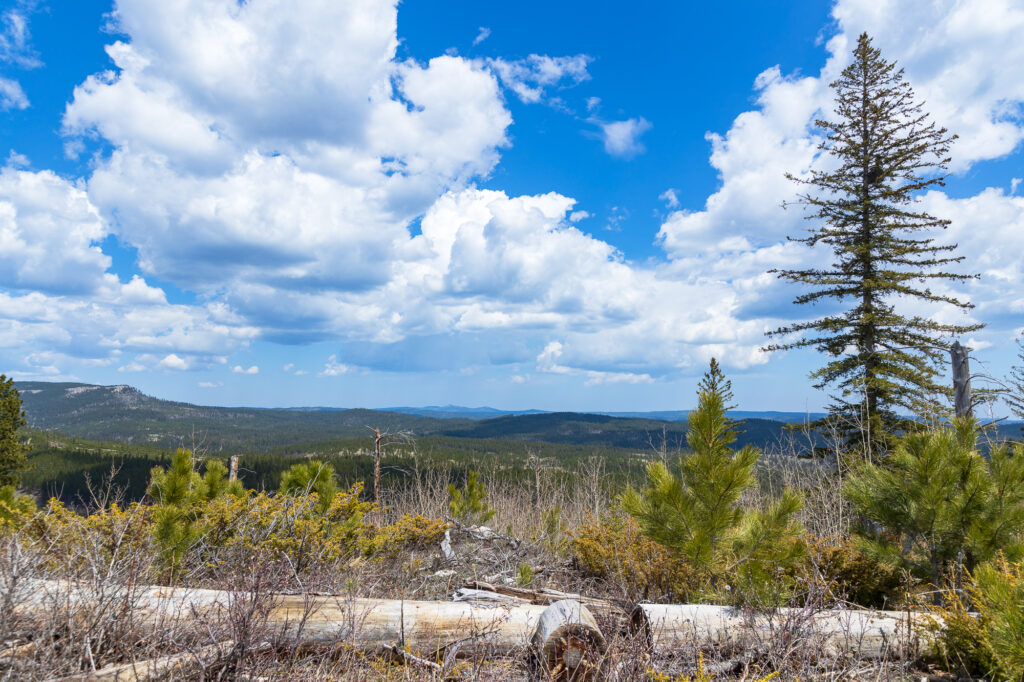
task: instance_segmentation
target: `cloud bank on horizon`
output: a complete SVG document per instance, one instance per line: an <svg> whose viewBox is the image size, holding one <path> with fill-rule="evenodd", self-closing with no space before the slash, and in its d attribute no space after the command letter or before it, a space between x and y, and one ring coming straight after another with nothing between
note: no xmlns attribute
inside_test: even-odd
<svg viewBox="0 0 1024 682"><path fill-rule="evenodd" d="M635 261L608 236L581 230L590 208L555 188L523 195L501 188L501 155L515 144L513 105L549 107L579 121L580 132L621 164L645 153L645 132L672 122L646 119L644 111L615 110L600 101L572 102L581 82L601 88L589 69L601 55L567 54L478 58L451 51L421 61L399 55L398 8L393 0L280 1L188 0L171 3L118 0L111 16L110 69L89 76L69 93L59 132L69 155L88 159L88 174L73 178L31 166L13 150L0 175L0 359L6 372L20 378L90 378L101 370L160 375L199 371L191 385L216 389L226 382L252 380L287 348L286 374L313 383L390 372L485 374L512 386L563 380L583 387L648 385L694 374L714 355L729 369L769 372L773 358L760 352L766 330L811 312L792 308L793 289L766 272L821 257L785 239L803 231L801 212L779 208L796 190L783 176L819 165L813 121L831 110L829 83L843 67L858 33L868 31L887 59L898 61L934 119L960 136L953 150L957 178L990 161L1019 157L1024 131L1024 7L1009 0L917 2L837 0L825 45L828 56L817 75L786 73L769 63L753 82L753 109L737 113L728 131L707 134L719 187L701 207L683 208L669 178L649 191L669 208L655 237L660 255ZM959 243L966 269L982 274L962 291L977 306L971 317L991 325L973 340L974 347L1010 348L1024 312L1024 199L1008 176L1005 182L964 193L933 191L920 198L930 212L954 220L941 239ZM2 18L0 60L13 68L40 68L47 56L33 53L27 5L16 5ZM16 77L0 76L0 109L32 109ZM104 246L113 240L136 251L136 274L118 273ZM490 45L501 27L491 26L466 39ZM943 316L962 313L921 307L921 314ZM266 359L252 349L272 347Z"/></svg>

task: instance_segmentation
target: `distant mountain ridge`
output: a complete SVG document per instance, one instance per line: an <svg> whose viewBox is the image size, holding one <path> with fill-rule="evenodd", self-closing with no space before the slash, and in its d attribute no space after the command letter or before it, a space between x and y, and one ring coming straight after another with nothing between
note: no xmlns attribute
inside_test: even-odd
<svg viewBox="0 0 1024 682"><path fill-rule="evenodd" d="M390 433L402 432L417 437L431 436L480 440L488 439L648 450L654 447L681 447L685 445L686 411L595 413L550 412L531 410L514 412L485 407L438 406L393 408L386 410L323 407L291 408L213 407L156 399L128 385L100 386L80 383L18 382L29 426L89 440L153 444L164 448L201 447L214 451L265 452L284 446L324 442L342 438L368 439L374 427ZM787 423L801 423L822 415L818 413L734 411L732 417L744 420L737 445L752 444L763 448L786 442L784 448L806 448L807 438L787 429ZM1001 424L1000 436L1020 438L1020 424Z"/></svg>
<svg viewBox="0 0 1024 682"><path fill-rule="evenodd" d="M128 385L104 386L65 382L17 382L30 426L90 440L153 444L168 448L201 445L213 450L259 452L299 443L312 443L341 438L367 438L373 428L415 435L557 443L649 450L653 446L679 447L685 444L685 412L650 413L671 416L672 420L653 418L641 413L610 415L528 410L513 412L488 407L430 406L422 408L404 407L379 410L324 407L277 408L210 407L153 398ZM763 446L784 439L783 422L753 418L748 421L740 440Z"/></svg>
<svg viewBox="0 0 1024 682"><path fill-rule="evenodd" d="M441 406L409 407L387 407L380 410L422 416L435 416L440 418L459 417L473 419L487 419L503 416L516 416L540 414L555 414L563 411L555 411L531 409L523 410L503 410L486 406L478 407L466 407L454 405ZM789 423L803 423L824 417L827 413L821 412L749 411L734 410L727 412L732 419L763 419ZM600 415L612 417L650 419L669 422L682 422L687 420L689 410L667 410L663 411L634 411L626 412L598 411L576 412L571 414L581 414Z"/></svg>
<svg viewBox="0 0 1024 682"><path fill-rule="evenodd" d="M450 422L432 418L363 409L348 409L328 411L201 406L151 397L130 386L98 386L78 383L17 382L29 427L55 431L88 440L150 443L169 448L181 446L192 447L200 440L205 447L217 450L265 451L276 446L343 437L365 437L373 426L391 432L404 431L420 434L435 433Z"/></svg>

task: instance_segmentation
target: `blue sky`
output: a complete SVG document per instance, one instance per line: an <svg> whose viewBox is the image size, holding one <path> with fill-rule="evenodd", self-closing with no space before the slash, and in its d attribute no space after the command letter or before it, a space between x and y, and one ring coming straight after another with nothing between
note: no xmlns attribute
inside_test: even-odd
<svg viewBox="0 0 1024 682"><path fill-rule="evenodd" d="M829 83L844 66L856 35L867 30L888 59L897 60L936 120L959 135L948 186L920 198L925 208L955 222L939 239L960 242L966 269L983 277L955 291L977 305L971 317L911 303L904 310L948 321L980 320L990 326L969 340L984 370L999 376L1009 368L1024 318L1023 73L1024 6L1018 1L711 3L551 3L426 2L229 0L21 2L3 4L0 46L0 269L0 370L17 378L132 384L153 395L205 404L379 406L459 403L514 409L633 410L686 408L709 357L722 360L744 409L819 409L827 400L805 377L821 360L813 352L763 355L764 330L816 313L789 304L796 292L765 272L823 257L785 239L806 230L799 212L779 207L795 190L782 176L828 163L814 154L813 120L830 107Z"/></svg>

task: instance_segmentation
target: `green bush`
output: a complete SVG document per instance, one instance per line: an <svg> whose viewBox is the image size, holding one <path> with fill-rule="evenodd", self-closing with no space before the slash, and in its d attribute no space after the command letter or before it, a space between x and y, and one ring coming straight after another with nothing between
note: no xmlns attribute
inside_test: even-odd
<svg viewBox="0 0 1024 682"><path fill-rule="evenodd" d="M930 629L936 633L937 654L944 669L950 671L963 678L987 677L997 680L1005 679L998 673L998 666L984 620L978 613L972 613L956 589L947 589L943 591L942 606L931 606L930 613L931 617Z"/></svg>
<svg viewBox="0 0 1024 682"><path fill-rule="evenodd" d="M35 501L32 497L18 493L13 485L0 486L0 530L17 530L30 520L36 511Z"/></svg>
<svg viewBox="0 0 1024 682"><path fill-rule="evenodd" d="M860 548L877 559L906 570L938 587L956 563L969 571L1001 550L1013 559L1021 557L1024 531L1024 446L994 445L987 460L976 451L977 426L973 420L956 420L953 427L905 435L882 464L864 464L846 481L845 494L866 522L858 530Z"/></svg>
<svg viewBox="0 0 1024 682"><path fill-rule="evenodd" d="M19 392L14 386L13 380L0 373L0 486L18 486L21 480L21 473L26 467L27 459L25 448L18 435L18 430L27 424Z"/></svg>
<svg viewBox="0 0 1024 682"><path fill-rule="evenodd" d="M222 462L215 460L208 461L204 476L196 471L192 452L179 448L174 454L169 468L156 467L152 470L149 492L154 501L153 522L153 535L162 557L165 567L172 577L180 570L185 553L202 537L202 530L198 522L202 504L227 495L238 497L245 494L240 482L226 480L227 468Z"/></svg>

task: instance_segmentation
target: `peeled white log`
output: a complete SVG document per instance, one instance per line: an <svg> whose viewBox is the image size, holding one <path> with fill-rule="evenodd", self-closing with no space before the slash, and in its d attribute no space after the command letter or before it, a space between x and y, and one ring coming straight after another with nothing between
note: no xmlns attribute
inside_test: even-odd
<svg viewBox="0 0 1024 682"><path fill-rule="evenodd" d="M460 657L486 653L503 654L526 650L545 606L529 604L498 604L475 601L463 602L419 601L350 598L342 595L291 595L274 594L266 596L270 605L265 622L268 628L307 645L331 645L342 642L361 650L383 650L395 644L412 652L429 655L457 644ZM139 587L130 595L131 612L139 626L167 628L175 621L186 623L204 619L216 620L227 617L234 605L251 598L248 594L217 590L161 587ZM20 612L42 614L65 605L70 608L89 608L94 599L83 585L61 581L40 581L29 600L18 607ZM107 601L121 607L124 602L122 598Z"/></svg>
<svg viewBox="0 0 1024 682"><path fill-rule="evenodd" d="M929 618L922 613L887 611L850 610L805 611L797 608L781 608L770 613L747 611L725 606L641 604L635 608L630 618L633 631L644 639L656 657L670 656L675 651L703 643L744 646L770 645L775 634L784 629L797 630L811 641L817 642L825 653L833 655L844 653L860 658L876 658L913 651L932 642L934 636L926 627Z"/></svg>
<svg viewBox="0 0 1024 682"><path fill-rule="evenodd" d="M531 642L537 661L545 672L558 680L570 680L579 681L595 679L599 669L601 656L607 651L607 644L592 614L577 601L562 600L548 606L541 615Z"/></svg>

